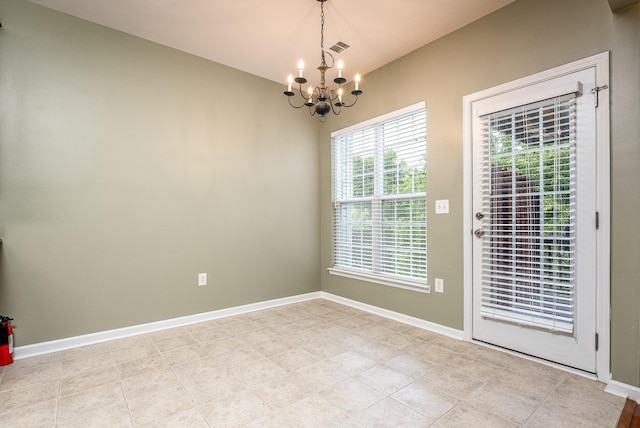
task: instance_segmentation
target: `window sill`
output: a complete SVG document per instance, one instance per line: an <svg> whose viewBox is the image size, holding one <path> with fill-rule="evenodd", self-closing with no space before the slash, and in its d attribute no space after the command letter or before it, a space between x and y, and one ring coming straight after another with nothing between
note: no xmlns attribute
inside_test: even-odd
<svg viewBox="0 0 640 428"><path fill-rule="evenodd" d="M409 290L417 292L429 294L431 290L431 286L425 283L423 284L404 280L386 276L382 276L358 271L339 268L327 268L330 274L379 284Z"/></svg>

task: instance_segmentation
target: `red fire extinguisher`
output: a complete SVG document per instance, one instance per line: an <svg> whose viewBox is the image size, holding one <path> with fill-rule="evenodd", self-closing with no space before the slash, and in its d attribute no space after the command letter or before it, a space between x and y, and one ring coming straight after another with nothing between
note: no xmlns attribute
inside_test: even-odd
<svg viewBox="0 0 640 428"><path fill-rule="evenodd" d="M13 319L9 317L0 315L0 366L5 366L11 364L13 361L13 329L11 323L10 323Z"/></svg>

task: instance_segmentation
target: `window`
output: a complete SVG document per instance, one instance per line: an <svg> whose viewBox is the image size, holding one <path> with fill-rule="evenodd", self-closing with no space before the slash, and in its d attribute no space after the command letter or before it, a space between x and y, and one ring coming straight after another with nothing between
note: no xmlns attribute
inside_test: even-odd
<svg viewBox="0 0 640 428"><path fill-rule="evenodd" d="M424 102L332 134L332 161L334 228L333 267L329 269L331 273L422 291L427 291L426 214L426 115Z"/></svg>
<svg viewBox="0 0 640 428"><path fill-rule="evenodd" d="M489 213L484 226L488 238L483 275L481 312L483 316L571 333L574 327L576 254L576 98L574 93L485 115L480 118L483 129L481 143L487 147L481 167L490 190L484 199L483 212Z"/></svg>

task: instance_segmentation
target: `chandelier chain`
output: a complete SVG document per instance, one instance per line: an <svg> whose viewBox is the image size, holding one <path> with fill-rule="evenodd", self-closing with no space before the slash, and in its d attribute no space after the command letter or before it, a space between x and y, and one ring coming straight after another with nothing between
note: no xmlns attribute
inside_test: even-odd
<svg viewBox="0 0 640 428"><path fill-rule="evenodd" d="M322 1L321 4L321 54L322 64L325 65L326 63L325 59L324 42L324 26L325 22L324 7L324 1Z"/></svg>

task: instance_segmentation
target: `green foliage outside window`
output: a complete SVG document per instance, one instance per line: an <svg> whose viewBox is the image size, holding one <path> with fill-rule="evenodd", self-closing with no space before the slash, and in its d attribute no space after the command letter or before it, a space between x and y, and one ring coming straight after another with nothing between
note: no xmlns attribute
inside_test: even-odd
<svg viewBox="0 0 640 428"><path fill-rule="evenodd" d="M541 143L538 139L533 141L515 140L508 135L501 134L496 132L491 140L491 159L492 167L501 169L522 182L527 182L529 186L528 191L536 194L539 199L538 214L532 213L531 225L537 223L542 236L541 247L543 264L542 279L551 282L571 278L572 269L570 252L573 245L570 240L572 232L571 228L573 220L571 215L572 195L571 147L569 139L549 138Z"/></svg>
<svg viewBox="0 0 640 428"><path fill-rule="evenodd" d="M426 203L425 198L402 200L386 200L382 202L382 258L390 273L422 278L426 278ZM397 154L393 149L384 152L383 195L407 195L426 192L426 159L423 160L421 167L410 167L406 161L399 161ZM369 255L371 250L365 247L372 246L372 203L359 203L351 206L352 241L357 244L358 254ZM352 160L353 174L353 198L373 198L375 191L374 157L354 156Z"/></svg>
<svg viewBox="0 0 640 428"><path fill-rule="evenodd" d="M553 139L546 141L541 145L537 142L533 144L520 140L515 141L509 136L502 135L491 139L491 156L492 166L496 166L513 173L531 183L533 191L541 195L542 215L541 222L544 226L544 235L551 237L564 234L571 223L571 149L569 140L557 140Z"/></svg>

